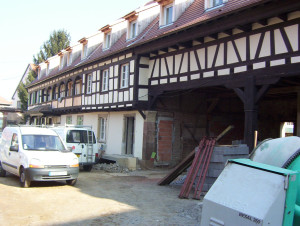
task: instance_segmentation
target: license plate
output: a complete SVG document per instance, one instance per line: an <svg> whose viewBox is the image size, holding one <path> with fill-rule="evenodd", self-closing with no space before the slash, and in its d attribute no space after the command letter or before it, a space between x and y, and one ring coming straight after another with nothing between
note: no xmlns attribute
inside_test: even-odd
<svg viewBox="0 0 300 226"><path fill-rule="evenodd" d="M65 171L61 171L59 172L49 172L49 176L63 176L67 175L67 172Z"/></svg>

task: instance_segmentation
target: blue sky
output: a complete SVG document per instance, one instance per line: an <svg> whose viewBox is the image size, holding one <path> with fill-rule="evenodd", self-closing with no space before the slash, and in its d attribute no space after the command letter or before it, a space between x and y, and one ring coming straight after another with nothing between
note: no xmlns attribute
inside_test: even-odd
<svg viewBox="0 0 300 226"><path fill-rule="evenodd" d="M74 43L83 37L87 37L95 33L102 27L114 21L148 2L150 0L84 0L53 0L49 1L41 0L0 0L0 28L1 32L0 41L0 96L8 100L10 100L28 64L32 62L33 55L37 53L44 41L48 40L50 35L53 30L64 29L71 34L71 43Z"/></svg>

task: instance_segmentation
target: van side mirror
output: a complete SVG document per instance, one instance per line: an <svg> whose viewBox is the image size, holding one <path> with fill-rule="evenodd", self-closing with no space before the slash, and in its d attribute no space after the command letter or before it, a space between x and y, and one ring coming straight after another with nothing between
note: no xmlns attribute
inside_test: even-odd
<svg viewBox="0 0 300 226"><path fill-rule="evenodd" d="M18 152L19 149L17 144L17 146L12 145L14 146L10 146L10 150L9 148L10 151Z"/></svg>

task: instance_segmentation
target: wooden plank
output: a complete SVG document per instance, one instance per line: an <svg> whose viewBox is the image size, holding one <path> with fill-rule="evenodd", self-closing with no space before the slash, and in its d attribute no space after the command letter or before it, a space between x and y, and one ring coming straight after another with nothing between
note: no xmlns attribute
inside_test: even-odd
<svg viewBox="0 0 300 226"><path fill-rule="evenodd" d="M195 150L194 150L183 160L167 175L158 182L158 185L165 185L169 184L175 179L185 170L191 165L195 155Z"/></svg>

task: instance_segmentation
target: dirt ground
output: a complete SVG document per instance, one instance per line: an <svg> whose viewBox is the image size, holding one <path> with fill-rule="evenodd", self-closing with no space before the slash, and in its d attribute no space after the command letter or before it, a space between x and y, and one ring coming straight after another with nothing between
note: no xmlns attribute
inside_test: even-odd
<svg viewBox="0 0 300 226"><path fill-rule="evenodd" d="M32 183L33 187L27 188L20 188L18 178L10 174L4 178L0 178L0 225L114 225L199 225L201 216L202 202L198 200L188 199L179 199L178 195L180 191L180 186L158 186L157 181L166 175L167 171L163 170L147 171L142 170L126 173L108 173L101 170L92 170L92 172L80 172L79 178L75 187L69 186L62 182L38 182Z"/></svg>

